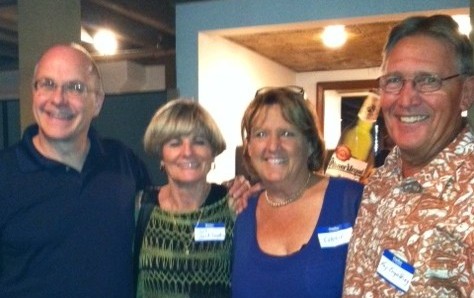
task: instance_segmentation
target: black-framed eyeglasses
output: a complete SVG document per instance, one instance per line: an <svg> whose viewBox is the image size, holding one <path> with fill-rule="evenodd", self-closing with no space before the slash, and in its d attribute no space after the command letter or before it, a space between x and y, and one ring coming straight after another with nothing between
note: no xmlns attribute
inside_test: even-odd
<svg viewBox="0 0 474 298"><path fill-rule="evenodd" d="M442 78L438 74L423 73L415 75L412 79L405 78L399 74L387 74L382 76L377 79L378 80L379 88L383 91L387 93L399 93L407 81L411 81L414 88L418 91L422 93L434 92L440 89L444 81L452 79L458 77L462 75L461 73L456 74Z"/></svg>
<svg viewBox="0 0 474 298"><path fill-rule="evenodd" d="M89 91L87 86L84 82L78 81L70 81L66 82L59 86L54 80L47 78L36 80L33 84L34 90L41 93L43 95L49 95L56 91L60 87L64 95L69 98L84 98Z"/></svg>
<svg viewBox="0 0 474 298"><path fill-rule="evenodd" d="M277 87L263 87L257 90L255 94L255 96L263 94L272 90L279 89L285 90L295 94L300 95L305 99L305 92L303 88L299 86L293 85L287 85L289 86Z"/></svg>

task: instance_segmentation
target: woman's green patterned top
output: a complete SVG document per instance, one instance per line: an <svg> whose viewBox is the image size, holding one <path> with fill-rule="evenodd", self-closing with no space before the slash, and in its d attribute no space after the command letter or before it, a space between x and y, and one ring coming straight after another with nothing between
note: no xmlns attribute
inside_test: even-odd
<svg viewBox="0 0 474 298"><path fill-rule="evenodd" d="M139 259L138 288L137 297L230 297L230 279L233 227L234 223L234 216L228 205L227 194L227 189L217 184L212 184L210 192L203 206L198 210L188 213L171 213L160 209L158 205L154 207L144 233ZM225 240L194 241L194 230L197 223L206 226L225 226ZM156 199L160 188L154 188L143 193L144 196L152 196ZM224 228L220 228L221 234Z"/></svg>

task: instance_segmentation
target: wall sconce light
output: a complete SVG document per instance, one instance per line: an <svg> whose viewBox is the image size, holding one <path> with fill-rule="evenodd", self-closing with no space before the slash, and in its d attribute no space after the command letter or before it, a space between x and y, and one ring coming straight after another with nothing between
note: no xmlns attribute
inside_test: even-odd
<svg viewBox="0 0 474 298"><path fill-rule="evenodd" d="M333 48L337 48L342 46L347 40L347 34L345 30L345 26L343 25L333 25L325 27L322 36L323 44L328 47Z"/></svg>

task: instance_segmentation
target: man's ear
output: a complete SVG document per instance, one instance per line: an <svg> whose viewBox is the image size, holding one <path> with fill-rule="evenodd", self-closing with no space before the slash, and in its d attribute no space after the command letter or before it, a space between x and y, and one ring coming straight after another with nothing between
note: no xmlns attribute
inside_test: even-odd
<svg viewBox="0 0 474 298"><path fill-rule="evenodd" d="M105 97L105 94L102 92L97 92L95 97L94 108L94 115L95 117L98 116L102 108Z"/></svg>
<svg viewBox="0 0 474 298"><path fill-rule="evenodd" d="M474 76L470 76L464 79L462 92L460 104L460 108L464 111L469 109L472 105L474 101Z"/></svg>

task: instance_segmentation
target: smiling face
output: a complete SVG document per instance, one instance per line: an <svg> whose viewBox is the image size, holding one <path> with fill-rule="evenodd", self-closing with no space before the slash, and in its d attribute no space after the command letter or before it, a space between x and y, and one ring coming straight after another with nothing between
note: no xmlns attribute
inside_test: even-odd
<svg viewBox="0 0 474 298"><path fill-rule="evenodd" d="M389 134L395 143L400 147L404 161L408 161L411 165L420 166L425 165L451 141L459 131L462 125L461 111L469 107L472 87L471 79L464 80L461 76L444 81L440 89L433 92L421 93L414 88L411 80L406 81L399 93L388 93L381 90L381 106ZM456 64L456 58L454 52L450 45L440 40L431 37L420 35L416 35L403 38L397 43L387 57L384 67L384 74L393 74L400 75L406 79L411 79L416 75L427 73L436 74L443 78L459 73Z"/></svg>
<svg viewBox="0 0 474 298"><path fill-rule="evenodd" d="M66 46L56 46L46 52L42 57L38 63L35 72L34 81L42 80L53 81L58 87L50 92L43 92L39 89L33 88L33 98L32 105L33 111L36 121L39 126L39 133L38 137L45 143L57 142L83 142L86 138L92 119L99 114L103 101L103 96L99 95L95 91L97 87L97 78L91 74L92 64L85 54L73 48ZM71 96L60 87L69 82L77 82L85 84L88 91L81 97Z"/></svg>
<svg viewBox="0 0 474 298"><path fill-rule="evenodd" d="M162 154L162 162L165 168L169 180L175 183L180 184L197 183L206 181L206 177L211 167L214 157L212 153L212 149L208 140L201 136L185 136L178 138L174 138L168 141L163 145Z"/></svg>
<svg viewBox="0 0 474 298"><path fill-rule="evenodd" d="M255 118L250 133L248 140L248 153L252 166L264 184L277 184L283 187L291 187L295 182L300 180L307 176L307 163L310 146L300 131L295 126L290 124L283 117L279 105L269 105L262 109Z"/></svg>

